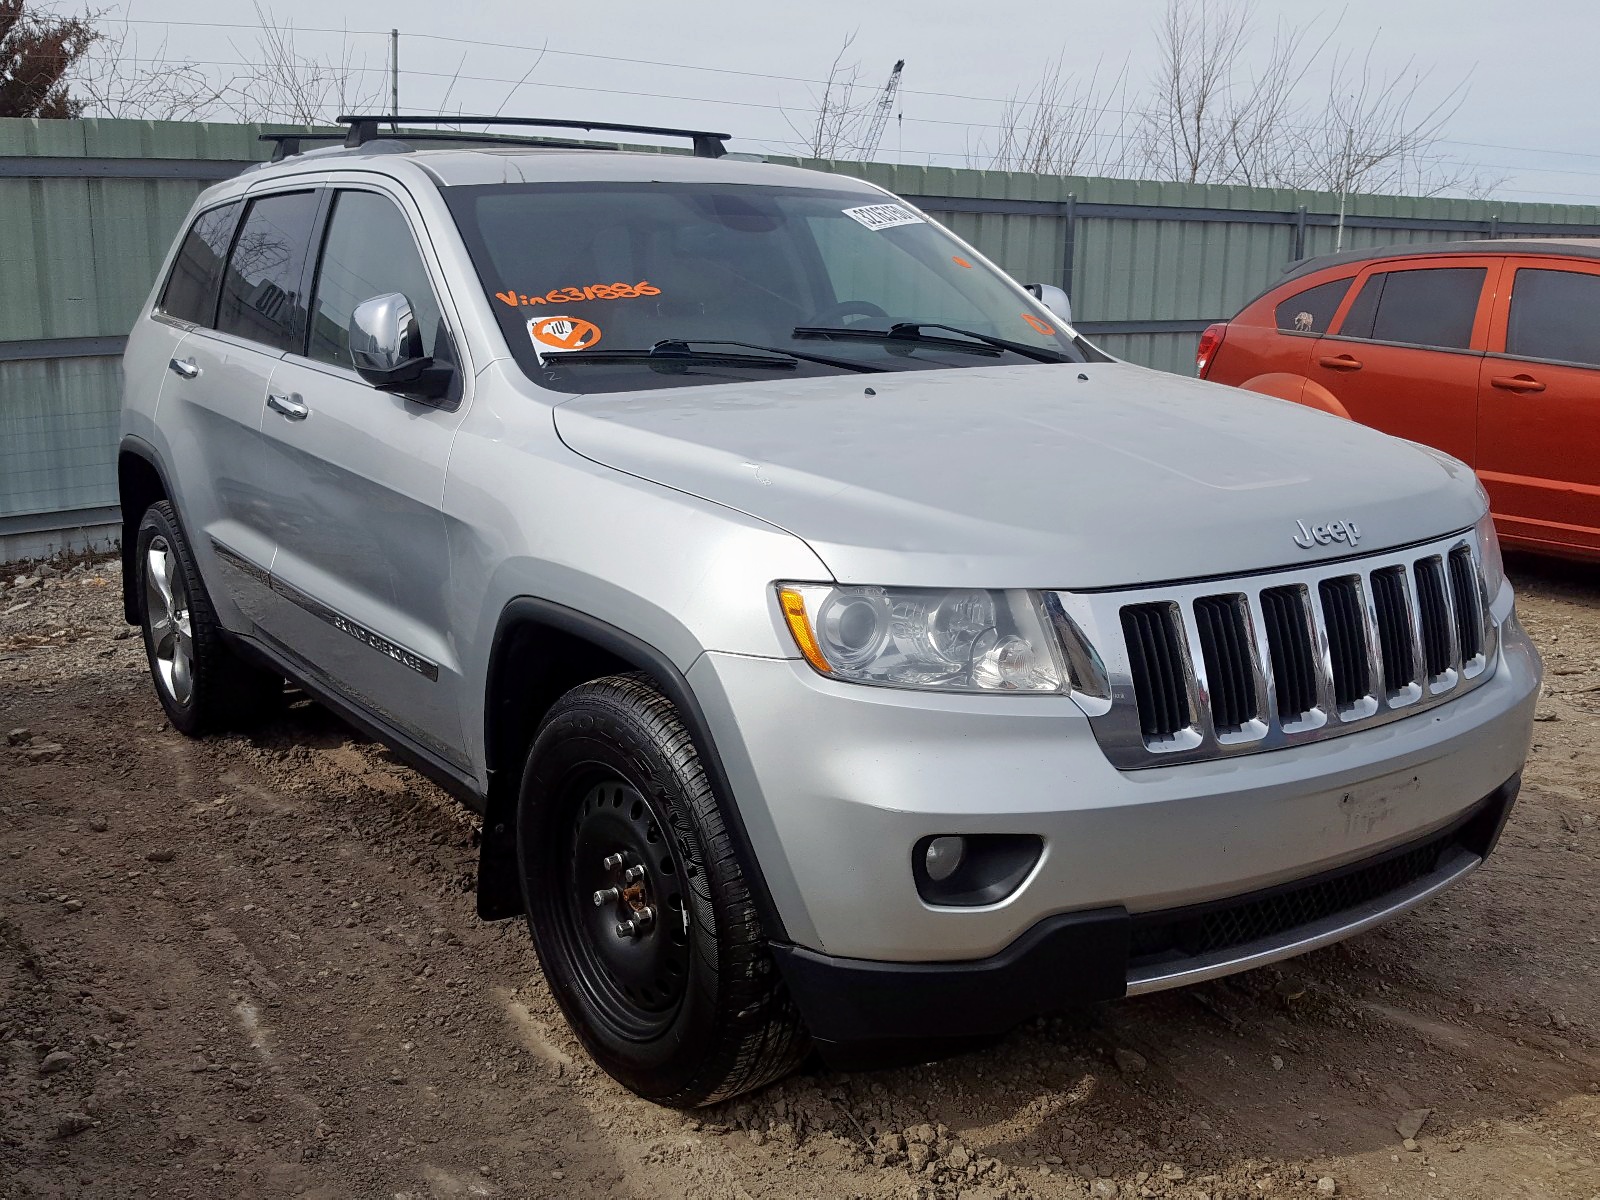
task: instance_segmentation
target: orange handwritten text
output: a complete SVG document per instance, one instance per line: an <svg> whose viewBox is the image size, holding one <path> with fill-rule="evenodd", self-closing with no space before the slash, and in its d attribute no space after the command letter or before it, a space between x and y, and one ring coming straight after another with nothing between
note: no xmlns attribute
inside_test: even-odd
<svg viewBox="0 0 1600 1200"><path fill-rule="evenodd" d="M556 288L542 294L526 294L511 290L494 293L496 299L512 307L552 304L569 304L592 300L611 300L655 296L661 294L659 289L645 280L634 284L623 283L599 284L579 288L575 287Z"/></svg>

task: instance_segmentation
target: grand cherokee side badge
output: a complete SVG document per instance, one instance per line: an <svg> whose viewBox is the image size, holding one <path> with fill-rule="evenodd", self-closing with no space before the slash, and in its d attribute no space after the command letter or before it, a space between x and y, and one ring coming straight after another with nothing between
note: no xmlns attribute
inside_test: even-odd
<svg viewBox="0 0 1600 1200"><path fill-rule="evenodd" d="M1359 540L1360 532L1355 522L1343 520L1335 521L1308 527L1304 520L1296 520L1297 531L1293 539L1296 545L1306 550L1340 541L1354 547Z"/></svg>

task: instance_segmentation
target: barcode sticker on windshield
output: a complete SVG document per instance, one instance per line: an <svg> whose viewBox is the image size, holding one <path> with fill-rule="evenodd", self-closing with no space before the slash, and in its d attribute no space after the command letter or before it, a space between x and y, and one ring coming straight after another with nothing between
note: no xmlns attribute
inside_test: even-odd
<svg viewBox="0 0 1600 1200"><path fill-rule="evenodd" d="M876 204L842 210L844 214L870 230L877 231L894 227L924 222L924 218L898 204Z"/></svg>

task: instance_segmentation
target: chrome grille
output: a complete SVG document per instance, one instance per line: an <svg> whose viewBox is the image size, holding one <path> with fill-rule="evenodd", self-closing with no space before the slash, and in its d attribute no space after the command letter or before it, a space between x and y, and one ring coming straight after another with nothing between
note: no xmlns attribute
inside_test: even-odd
<svg viewBox="0 0 1600 1200"><path fill-rule="evenodd" d="M1120 768L1148 767L1267 750L1356 731L1432 707L1471 689L1488 677L1497 645L1477 547L1470 533L1406 550L1238 579L1156 587L1121 593L1052 593L1063 614L1101 652L1110 698L1076 694L1109 758Z"/></svg>

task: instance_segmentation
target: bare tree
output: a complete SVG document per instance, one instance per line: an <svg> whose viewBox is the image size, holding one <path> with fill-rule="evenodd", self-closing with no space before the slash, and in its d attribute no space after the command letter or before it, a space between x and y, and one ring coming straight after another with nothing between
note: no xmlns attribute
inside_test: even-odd
<svg viewBox="0 0 1600 1200"><path fill-rule="evenodd" d="M382 71L367 67L364 56L358 59L348 37L342 40L338 58L300 53L292 21L281 21L255 0L252 1L261 29L253 49L257 57L251 60L249 47L239 54L246 62L245 72L233 80L222 103L238 121L281 121L293 124L312 124L343 112L383 109L385 89Z"/></svg>
<svg viewBox="0 0 1600 1200"><path fill-rule="evenodd" d="M151 55L142 55L138 38L131 26L112 24L100 30L96 42L75 73L74 86L83 99L85 115L156 120L194 120L213 115L235 84L232 75L218 79L194 63L171 57L165 36Z"/></svg>
<svg viewBox="0 0 1600 1200"><path fill-rule="evenodd" d="M1380 74L1373 69L1371 45L1359 59L1354 52L1335 53L1328 77L1326 110L1315 114L1301 158L1303 185L1340 193L1385 191L1429 195L1445 191L1480 190L1486 182L1471 169L1437 152L1447 124L1465 99L1465 81L1458 83L1433 104L1419 98L1431 72L1414 70L1411 60L1396 74Z"/></svg>
<svg viewBox="0 0 1600 1200"><path fill-rule="evenodd" d="M1425 98L1431 74L1408 63L1399 72L1383 73L1375 69L1371 44L1362 55L1332 46L1337 24L1315 39L1312 22L1290 25L1280 21L1264 51L1257 46L1253 0L1169 0L1158 32L1159 66L1137 116L1143 167L1158 179L1320 189L1342 193L1379 190L1424 194L1494 186L1439 152L1446 126L1466 96L1465 78L1432 101Z"/></svg>
<svg viewBox="0 0 1600 1200"><path fill-rule="evenodd" d="M98 37L88 17L61 17L25 0L0 0L0 116L17 117L68 118L80 115L84 100L71 94L68 77Z"/></svg>
<svg viewBox="0 0 1600 1200"><path fill-rule="evenodd" d="M1232 4L1224 0L1169 0L1158 33L1159 60L1148 97L1140 109L1139 124L1145 159L1161 178L1195 182L1226 174L1229 157L1226 110L1235 74L1246 50L1252 15L1250 3Z"/></svg>
<svg viewBox="0 0 1600 1200"><path fill-rule="evenodd" d="M107 22L96 34L95 48L76 69L74 83L84 98L86 115L155 119L207 119L314 124L343 112L386 108L384 69L369 67L347 36L331 56L300 51L293 22L279 20L258 2L253 4L260 28L252 43L232 43L237 61L231 64L202 64L169 55L165 38L151 55L144 55L130 25Z"/></svg>
<svg viewBox="0 0 1600 1200"><path fill-rule="evenodd" d="M860 62L844 62L856 36L853 32L845 38L830 67L820 95L813 94L813 118L808 128L802 128L786 117L791 127L801 139L796 148L807 157L823 159L846 157L861 148L878 93L876 88L862 80Z"/></svg>
<svg viewBox="0 0 1600 1200"><path fill-rule="evenodd" d="M1065 51L1047 64L1038 81L1027 93L1014 92L1002 108L992 152L982 139L968 154L969 163L995 169L1050 174L1120 173L1125 166L1126 133L1122 128L1106 131L1119 115L1114 97L1125 89L1126 68L1107 89L1101 82L1102 63L1097 62L1088 78L1070 76L1065 69Z"/></svg>

